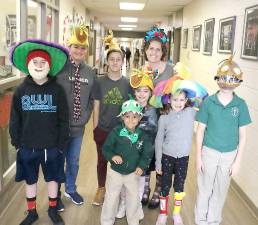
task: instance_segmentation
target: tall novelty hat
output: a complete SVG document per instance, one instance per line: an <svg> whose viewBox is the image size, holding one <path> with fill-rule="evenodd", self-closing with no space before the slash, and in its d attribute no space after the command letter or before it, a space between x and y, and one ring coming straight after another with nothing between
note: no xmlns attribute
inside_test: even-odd
<svg viewBox="0 0 258 225"><path fill-rule="evenodd" d="M27 75L29 75L28 66L29 61L35 57L41 57L48 61L50 69L48 75L52 76L56 76L61 70L65 64L68 58L68 53L66 49L59 45L41 40L27 40L17 44L12 50L10 54L10 57L13 64L16 68L22 72Z"/></svg>
<svg viewBox="0 0 258 225"><path fill-rule="evenodd" d="M89 46L88 37L88 30L84 23L79 25L73 25L72 28L71 36L69 40L68 39L68 44L69 46L73 44L76 45Z"/></svg>
<svg viewBox="0 0 258 225"><path fill-rule="evenodd" d="M146 86L153 90L154 86L153 85L152 77L149 72L149 71L143 68L141 69L137 69L133 68L133 72L130 77L130 84L132 87L133 88L145 87Z"/></svg>
<svg viewBox="0 0 258 225"><path fill-rule="evenodd" d="M140 104L136 101L132 99L125 101L122 105L122 109L119 115L117 116L123 116L124 114L128 112L132 112L140 115L141 117L142 113L142 108Z"/></svg>
<svg viewBox="0 0 258 225"><path fill-rule="evenodd" d="M113 38L113 34L112 30L108 30L108 34L103 38L103 43L107 46L109 46Z"/></svg>
<svg viewBox="0 0 258 225"><path fill-rule="evenodd" d="M217 82L219 87L222 88L234 88L239 86L243 80L242 78L243 74L243 73L238 65L232 60L233 58L232 54L230 57L231 58L221 61L223 62L221 66L218 68L216 76L214 78Z"/></svg>
<svg viewBox="0 0 258 225"><path fill-rule="evenodd" d="M164 29L160 29L160 28L155 27L151 29L152 30L147 31L145 36L144 39L145 45L148 41L149 42L154 39L158 39L162 44L162 45L167 43L168 41L168 39L166 33L165 34Z"/></svg>
<svg viewBox="0 0 258 225"><path fill-rule="evenodd" d="M113 34L112 30L109 30L107 35L104 37L103 41L106 46L108 46L108 51L115 50L120 51L122 52L117 41L113 36Z"/></svg>

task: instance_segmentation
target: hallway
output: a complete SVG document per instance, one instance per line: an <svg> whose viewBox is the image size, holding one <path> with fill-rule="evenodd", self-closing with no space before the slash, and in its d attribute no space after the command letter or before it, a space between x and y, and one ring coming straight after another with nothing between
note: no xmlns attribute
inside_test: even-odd
<svg viewBox="0 0 258 225"><path fill-rule="evenodd" d="M92 134L92 120L90 120L86 128L82 150L79 175L77 185L78 183L78 190L86 200L85 204L81 206L77 206L63 196L63 201L66 207L64 212L61 213L67 225L99 225L99 220L101 211L101 207L96 207L91 205L95 192L97 183L96 172L96 160L95 145ZM231 187L225 206L222 225L257 225L258 221L248 210L236 194ZM184 199L182 214L185 224L186 225L194 225L194 212L193 212L196 194L196 179L194 163L194 155L192 152L185 189L187 195ZM3 218L0 218L0 225L17 225L23 219L26 206L24 196L24 188L21 188L21 190L17 192L12 201L7 207L5 212ZM51 225L50 221L47 215L48 200L46 187L41 177L40 181L39 181L37 205L40 219L34 225ZM144 208L145 217L141 224L142 225L154 225L159 212L159 210L151 210ZM125 225L127 224L125 219L120 219L116 221L115 225ZM172 225L172 222L170 218L168 225Z"/></svg>

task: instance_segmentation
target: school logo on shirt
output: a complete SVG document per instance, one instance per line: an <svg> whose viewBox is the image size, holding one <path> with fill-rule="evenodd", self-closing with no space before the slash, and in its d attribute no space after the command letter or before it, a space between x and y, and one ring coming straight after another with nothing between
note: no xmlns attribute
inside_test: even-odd
<svg viewBox="0 0 258 225"><path fill-rule="evenodd" d="M239 109L237 107L233 107L231 110L231 113L233 117L237 117L239 113Z"/></svg>
<svg viewBox="0 0 258 225"><path fill-rule="evenodd" d="M122 96L122 95L117 87L114 88L109 91L108 92L103 98L103 104L109 104L118 105L122 105L122 104L124 101L123 97Z"/></svg>
<svg viewBox="0 0 258 225"><path fill-rule="evenodd" d="M36 95L26 95L22 96L21 100L22 102L22 110L25 111L32 111L51 112L56 112L57 107L53 105L52 95L44 94L40 94Z"/></svg>
<svg viewBox="0 0 258 225"><path fill-rule="evenodd" d="M90 81L86 78L84 78L80 77L79 80L82 84L83 83L88 84L89 82ZM75 77L73 77L69 76L69 80L73 82L75 81Z"/></svg>
<svg viewBox="0 0 258 225"><path fill-rule="evenodd" d="M142 145L143 145L143 141L141 141L143 140L139 141L136 143L136 147L138 150L141 149Z"/></svg>

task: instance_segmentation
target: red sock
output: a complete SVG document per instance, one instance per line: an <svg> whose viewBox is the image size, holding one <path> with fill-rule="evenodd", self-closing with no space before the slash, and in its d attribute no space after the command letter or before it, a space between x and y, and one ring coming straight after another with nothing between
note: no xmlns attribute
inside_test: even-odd
<svg viewBox="0 0 258 225"><path fill-rule="evenodd" d="M27 200L27 204L28 210L31 210L36 209L36 197L32 197L34 198L26 198Z"/></svg>
<svg viewBox="0 0 258 225"><path fill-rule="evenodd" d="M49 196L49 207L56 207L57 203L57 198L50 198Z"/></svg>

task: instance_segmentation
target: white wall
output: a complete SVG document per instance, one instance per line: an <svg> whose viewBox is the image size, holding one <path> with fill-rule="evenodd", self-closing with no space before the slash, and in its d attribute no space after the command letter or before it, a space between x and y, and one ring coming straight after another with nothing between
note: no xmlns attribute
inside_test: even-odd
<svg viewBox="0 0 258 225"><path fill-rule="evenodd" d="M213 79L219 62L228 57L228 54L222 54L217 52L217 48L219 24L220 19L232 16L236 16L236 23L234 49L235 54L234 59L244 72L244 81L242 85L236 89L236 93L245 99L248 105L251 115L253 123L248 127L248 137L247 144L241 167L240 173L234 178L236 182L247 195L257 208L258 206L258 151L257 147L258 127L258 72L258 61L253 61L240 58L242 41L245 9L247 7L258 4L258 0L194 0L193 2L185 7L183 13L183 25L182 30L188 27L188 44L187 49L181 47L181 61L183 62L191 68L193 72L193 79L196 79L208 88L210 94L214 93L218 88ZM203 46L203 34L204 20L215 17L215 25L212 57L202 54ZM191 50L192 44L192 26L202 24L201 52L195 52Z"/></svg>

